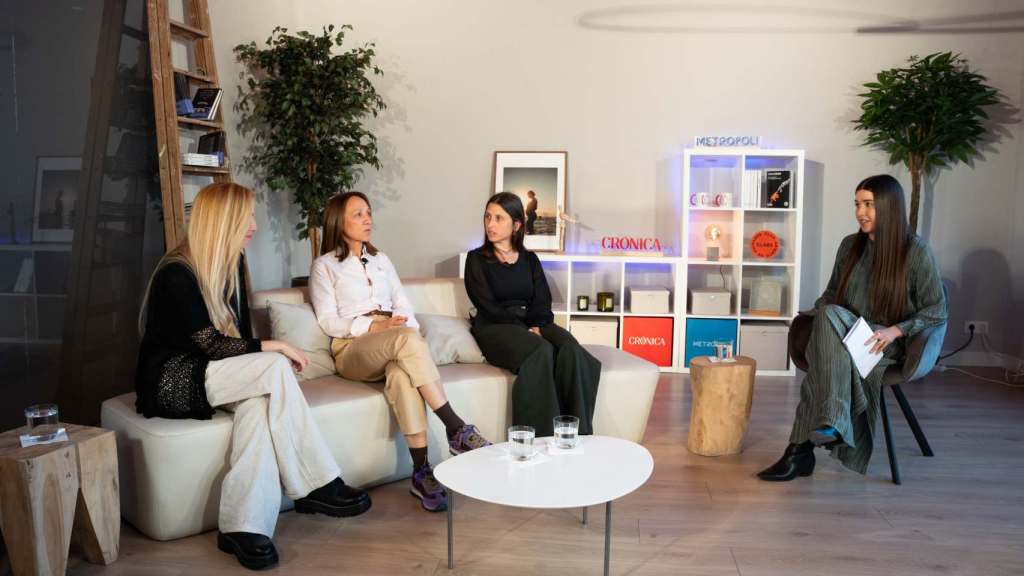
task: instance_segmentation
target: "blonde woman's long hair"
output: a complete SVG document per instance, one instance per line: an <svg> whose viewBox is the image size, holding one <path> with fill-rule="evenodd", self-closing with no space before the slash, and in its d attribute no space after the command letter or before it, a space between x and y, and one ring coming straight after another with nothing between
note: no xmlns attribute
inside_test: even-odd
<svg viewBox="0 0 1024 576"><path fill-rule="evenodd" d="M238 265L253 211L254 199L250 189L236 183L213 183L200 190L193 204L186 238L162 258L151 277L139 318L140 333L144 333L146 310L153 277L165 266L172 263L180 263L188 267L196 277L203 300L214 327L224 335L240 337L235 314L224 298L234 299L239 290L244 290L245 286L238 286Z"/></svg>

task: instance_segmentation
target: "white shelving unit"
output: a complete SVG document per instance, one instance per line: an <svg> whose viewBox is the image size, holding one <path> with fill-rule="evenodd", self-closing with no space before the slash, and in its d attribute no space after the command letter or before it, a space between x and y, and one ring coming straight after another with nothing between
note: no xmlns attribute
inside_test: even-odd
<svg viewBox="0 0 1024 576"><path fill-rule="evenodd" d="M676 360L682 371L688 371L686 359L687 327L690 320L704 319L733 321L737 354L744 354L740 340L740 327L751 322L787 327L797 312L800 285L805 151L746 148L692 148L684 150L683 169L683 210L680 242L686 262L687 294L694 288L726 288L731 294L731 313L727 315L692 315L688 297L677 322L680 357ZM743 183L745 170L789 170L792 178L790 208L764 208L764 188L758 193L758 206L744 206ZM779 315L752 314L749 310L750 285L759 279L774 280L782 284L782 309ZM780 240L781 246L777 255L769 260L753 255L750 246L751 237L759 230L771 230ZM717 243L721 255L718 261L707 260L705 230L712 225L718 226L723 235ZM723 194L732 200L728 205L709 207L694 207L689 200L704 192L711 199ZM796 370L789 364L786 370L757 370L762 375L792 375Z"/></svg>
<svg viewBox="0 0 1024 576"><path fill-rule="evenodd" d="M571 331L573 318L615 318L618 323L618 348L623 346L625 320L629 318L669 318L673 320L671 365L661 367L662 372L678 372L681 355L679 332L680 310L685 304L685 261L677 257L664 257L581 255L550 253L538 253L546 274L552 297L552 308L556 323ZM670 312L665 314L635 313L630 310L629 287L658 286L669 290ZM598 292L613 292L615 308L612 312L597 312L596 296ZM587 295L590 300L589 310L584 312L576 310L576 298L580 295ZM464 268L466 253L460 255L460 277ZM683 294L683 300L677 300Z"/></svg>
<svg viewBox="0 0 1024 576"><path fill-rule="evenodd" d="M800 285L803 208L804 151L736 148L693 148L684 150L682 213L676 216L681 220L679 244L681 256L661 257L621 256L539 253L552 294L552 307L556 323L570 330L574 318L614 317L618 323L618 347L623 348L623 327L626 319L638 317L673 319L671 365L661 367L662 372L688 372L686 359L687 323L692 320L721 320L734 322L732 334L741 355L740 328L745 324L755 322L775 326L788 326L797 312ZM790 208L743 207L742 202L743 169L759 170L788 169L793 179ZM782 310L780 315L762 315L749 313L749 285L761 277L776 280L782 283ZM690 313L689 289L725 286L732 293L731 312L725 315L696 315ZM628 288L638 286L662 286L670 290L670 312L666 314L634 314L627 299ZM766 260L754 256L750 249L751 235L764 229L773 231L781 241L781 248L774 258ZM731 195L733 206L692 207L687 200L697 192ZM713 223L722 230L719 260L707 260L704 230ZM614 292L615 306L614 312L597 312L596 294L603 291ZM758 369L760 375L792 375L796 371L786 358L786 370ZM583 312L575 310L577 295L590 296L590 310ZM462 276L466 254L461 253L459 270Z"/></svg>

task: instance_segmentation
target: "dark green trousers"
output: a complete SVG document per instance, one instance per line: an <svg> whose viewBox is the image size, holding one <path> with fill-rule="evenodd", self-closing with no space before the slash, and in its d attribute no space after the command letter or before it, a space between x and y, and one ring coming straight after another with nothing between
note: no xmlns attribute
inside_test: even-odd
<svg viewBox="0 0 1024 576"><path fill-rule="evenodd" d="M571 334L556 324L549 324L541 329L542 337L531 332L522 324L474 324L472 332L488 363L508 370L517 375L512 392L513 413L512 424L533 426L538 437L553 435L553 418L559 415L573 415L579 417L579 434L593 434L592 423L601 369L601 363L582 347Z"/></svg>

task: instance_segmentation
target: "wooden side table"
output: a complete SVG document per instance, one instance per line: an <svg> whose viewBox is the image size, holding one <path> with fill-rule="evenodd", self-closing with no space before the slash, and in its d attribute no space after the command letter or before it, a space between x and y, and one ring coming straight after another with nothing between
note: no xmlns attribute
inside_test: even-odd
<svg viewBox="0 0 1024 576"><path fill-rule="evenodd" d="M687 447L691 452L706 456L736 454L742 451L742 444L748 424L752 404L753 388L756 370L756 361L749 357L737 356L734 363L712 363L708 357L695 357L690 364L690 375L692 391L692 405Z"/></svg>
<svg viewBox="0 0 1024 576"><path fill-rule="evenodd" d="M107 565L118 558L120 531L120 509L115 432L99 428L63 423L70 441L22 448L18 438L26 429L21 428L0 434L0 524L14 575L65 574L69 545L73 537L80 543L89 562Z"/></svg>

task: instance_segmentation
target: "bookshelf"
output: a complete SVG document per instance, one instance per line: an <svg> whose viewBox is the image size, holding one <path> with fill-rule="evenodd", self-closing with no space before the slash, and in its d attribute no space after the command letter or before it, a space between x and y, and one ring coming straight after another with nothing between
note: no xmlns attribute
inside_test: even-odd
<svg viewBox="0 0 1024 576"><path fill-rule="evenodd" d="M185 165L181 160L183 152L195 152L198 141L203 135L224 129L220 108L212 120L203 120L176 115L175 75L181 76L187 83L190 97L200 88L219 88L219 83L207 5L207 0L147 0L147 15L151 64L153 72L153 95L160 155L160 179L165 215L165 237L167 248L173 248L184 237L188 210L197 191L211 182L231 182L230 159L226 142L224 148L224 163L220 167Z"/></svg>
<svg viewBox="0 0 1024 576"><path fill-rule="evenodd" d="M729 314L701 314L693 309L693 297L689 298L680 319L679 337L685 343L709 340L696 334L705 330L717 338L728 334L736 344L736 354L744 354L744 335L756 331L776 339L782 336L797 312L800 288L805 152L797 149L782 150L749 148L691 148L684 151L681 243L685 257L687 291L706 289L728 291L730 299ZM768 171L790 177L789 202L786 207L767 207ZM786 358L784 366L757 371L765 375L792 375L795 371ZM774 249L757 254L754 248L755 238L765 238ZM688 353L685 349L677 363L686 371ZM709 257L709 247L718 249L718 261Z"/></svg>

